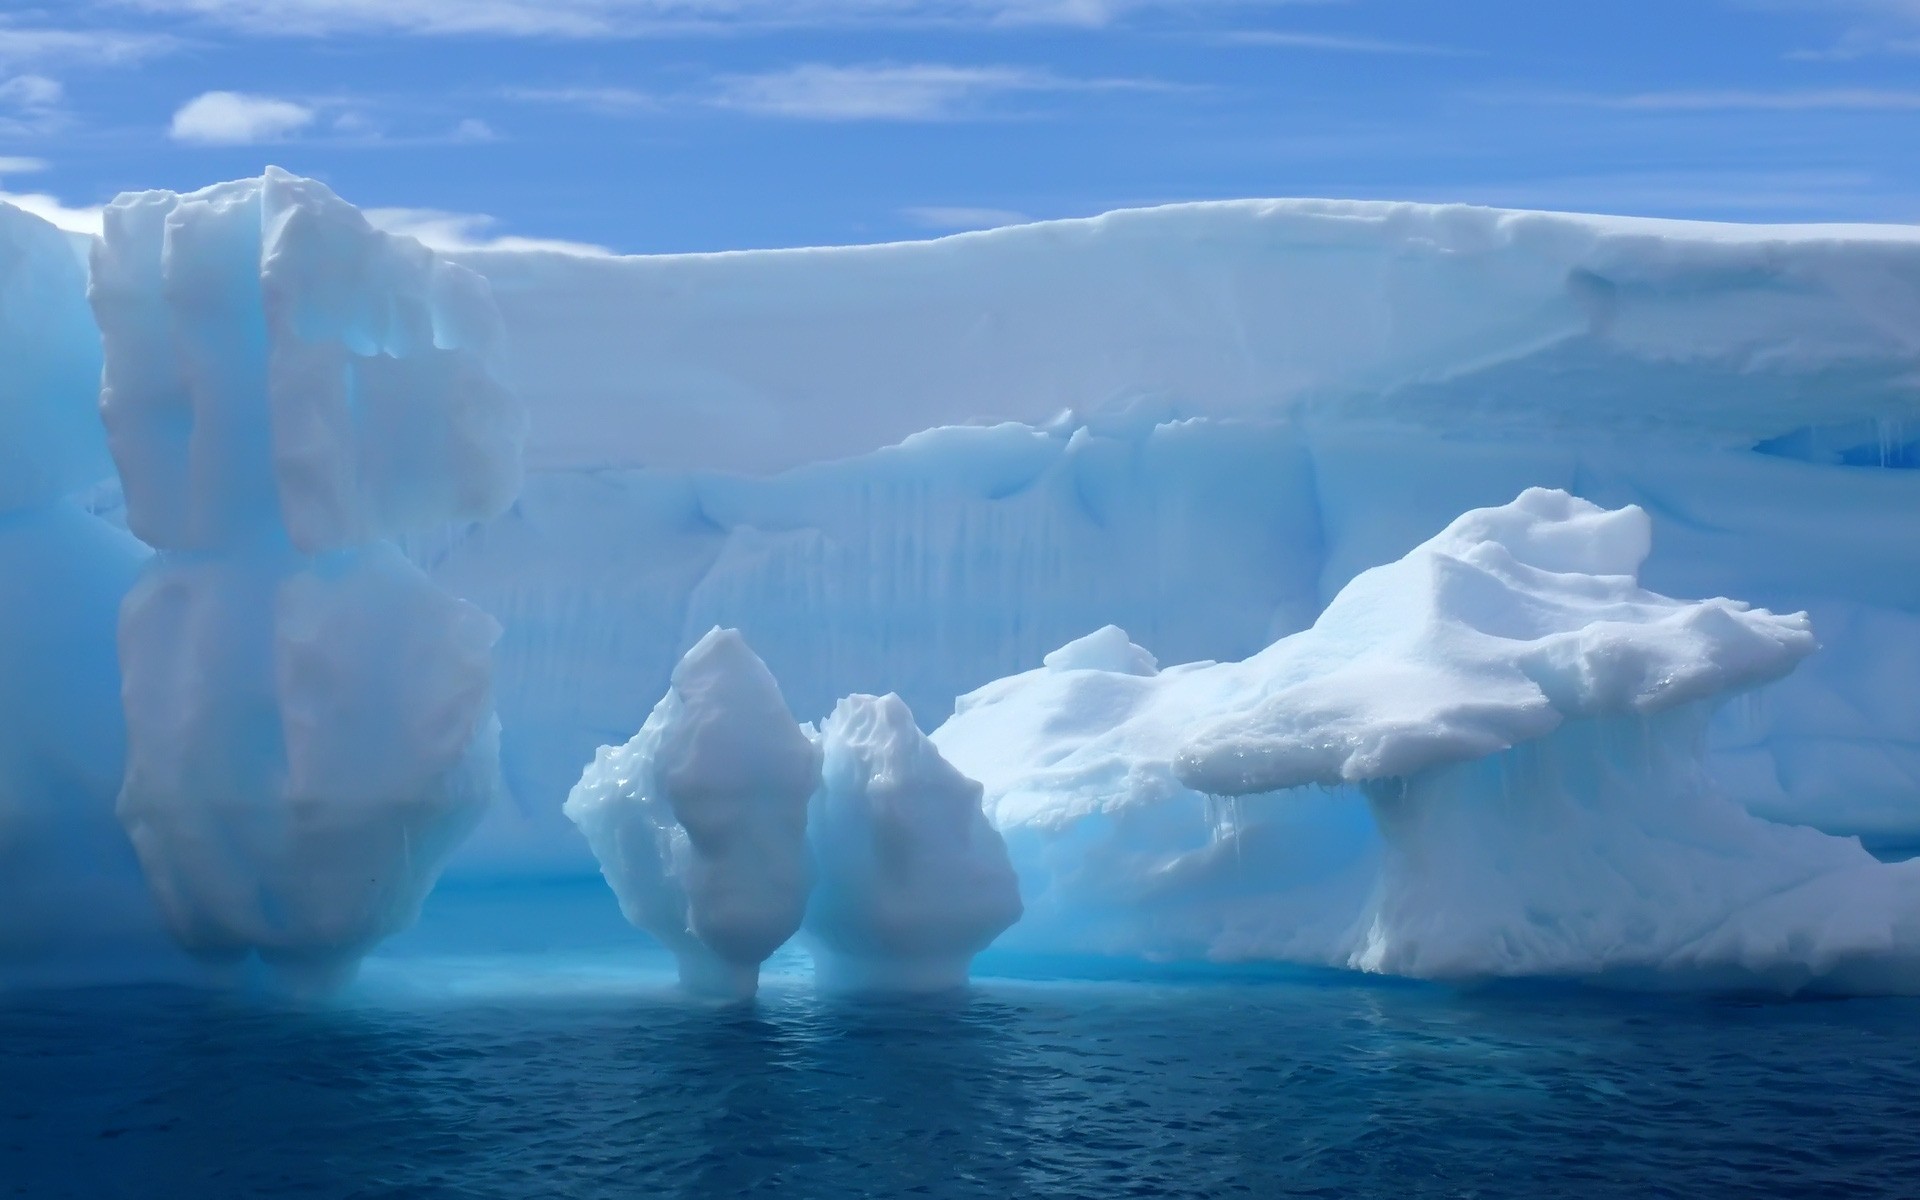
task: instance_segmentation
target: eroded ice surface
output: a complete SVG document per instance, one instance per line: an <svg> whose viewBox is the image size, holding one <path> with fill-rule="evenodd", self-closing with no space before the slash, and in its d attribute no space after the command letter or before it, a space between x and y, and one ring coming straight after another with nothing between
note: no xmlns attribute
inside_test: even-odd
<svg viewBox="0 0 1920 1200"><path fill-rule="evenodd" d="M565 802L565 812L585 836L630 922L659 939L678 959L683 985L696 993L750 997L756 989L760 964L799 930L812 881L806 842L808 801L820 779L820 752L795 722L774 678L736 631L715 629L693 647L675 669L670 688L636 735L623 746L602 747Z"/></svg>
<svg viewBox="0 0 1920 1200"><path fill-rule="evenodd" d="M1021 916L1018 883L1002 840L981 812L982 787L956 770L920 730L899 696L855 696L843 700L820 728L824 781L810 808L808 831L818 878L804 924L821 982L828 987L923 991L959 986L967 980L971 959Z"/></svg>
<svg viewBox="0 0 1920 1200"><path fill-rule="evenodd" d="M1714 704L1789 672L1816 645L1804 614L1782 616L1723 599L1679 602L1638 586L1651 526L1639 509L1604 510L1563 493L1532 490L1502 508L1471 511L1399 561L1361 573L1310 627L1241 662L1177 667L1149 675L1062 660L968 695L933 739L952 762L986 783L990 811L1014 848L1037 922L1019 932L1021 944L1049 950L1314 962L1444 979L1516 975L1682 979L1734 985L1920 987L1920 865L1878 863L1854 841L1760 820L1729 800L1701 768L1705 725Z"/></svg>
<svg viewBox="0 0 1920 1200"><path fill-rule="evenodd" d="M91 303L105 342L100 409L123 486L127 526L159 550L121 606L118 639L128 750L117 810L169 929L185 948L216 962L257 954L298 986L330 986L351 974L365 950L412 921L451 852L500 792L490 653L501 628L490 615L438 588L384 537L410 529L497 513L517 487L524 417L489 369L499 323L483 280L406 240L381 233L319 183L275 172L185 196L160 191L124 196L108 206L92 258Z"/></svg>

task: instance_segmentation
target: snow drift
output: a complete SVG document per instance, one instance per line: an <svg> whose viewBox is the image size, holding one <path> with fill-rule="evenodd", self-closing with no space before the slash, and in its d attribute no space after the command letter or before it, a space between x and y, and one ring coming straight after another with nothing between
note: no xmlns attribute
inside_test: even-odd
<svg viewBox="0 0 1920 1200"><path fill-rule="evenodd" d="M1920 863L1880 864L1853 841L1771 823L1743 811L1716 788L1700 766L1707 711L1728 696L1787 674L1816 645L1804 614L1782 616L1724 599L1680 602L1641 589L1635 578L1649 548L1649 521L1639 509L1605 511L1563 493L1532 490L1505 507L1470 512L1399 561L1361 573L1310 627L1242 662L1155 670L1112 629L1065 649L1046 666L974 692L933 738L955 765L986 781L992 816L1017 847L1030 898L1045 919L1020 940L1049 950L1309 962L1444 979L1503 975L1640 978L1770 987L1920 986ZM1330 819L1324 796L1297 807L1296 788L1350 789L1343 802L1369 812L1379 844Z"/></svg>

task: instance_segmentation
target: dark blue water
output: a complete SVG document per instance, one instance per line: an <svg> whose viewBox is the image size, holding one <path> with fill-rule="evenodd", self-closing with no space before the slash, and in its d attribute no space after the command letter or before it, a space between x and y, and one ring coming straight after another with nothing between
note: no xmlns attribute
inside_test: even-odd
<svg viewBox="0 0 1920 1200"><path fill-rule="evenodd" d="M172 989L92 990L0 998L0 1194L35 1197L274 1197L1431 1196L1913 1196L1920 1193L1920 1006L1907 1002L1764 1003L1623 997L1582 991L1463 992L1342 981L992 982L944 1001L836 1003L781 982L750 1009L689 1005L652 986L577 991L561 996L377 991L319 1009Z"/></svg>

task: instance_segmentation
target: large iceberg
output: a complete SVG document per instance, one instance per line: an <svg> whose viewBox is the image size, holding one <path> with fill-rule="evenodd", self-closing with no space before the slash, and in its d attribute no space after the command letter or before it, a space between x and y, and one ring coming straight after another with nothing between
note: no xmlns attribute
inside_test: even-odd
<svg viewBox="0 0 1920 1200"><path fill-rule="evenodd" d="M1709 712L1727 697L1784 676L1816 647L1806 614L1783 616L1724 599L1681 602L1642 589L1635 578L1650 549L1650 520L1636 507L1607 511L1563 493L1532 489L1507 506L1469 512L1398 561L1364 572L1344 588L1312 626L1239 663L1201 663L1160 671L1112 629L1065 649L1040 668L972 693L933 738L953 763L986 782L993 817L1015 845L1045 927L1023 930L1023 943L1057 951L1306 962L1444 979L1508 975L1673 980L1791 988L1920 987L1920 864L1878 863L1854 841L1765 821L1731 803L1701 768ZM1362 810L1378 837L1359 836L1329 805Z"/></svg>
<svg viewBox="0 0 1920 1200"><path fill-rule="evenodd" d="M482 611L439 590L384 537L497 514L517 488L523 416L491 372L498 324L483 281L408 240L383 234L321 185L271 170L264 177L181 196L161 191L124 196L108 206L92 260L91 298L106 352L100 403L132 530L159 551L123 604L118 628L129 751L117 808L169 928L184 947L215 961L256 953L297 986L328 986L350 974L367 948L411 922L446 859L498 792L498 731L491 704L491 649L500 627Z"/></svg>
<svg viewBox="0 0 1920 1200"><path fill-rule="evenodd" d="M908 769L959 814L964 790L926 755L975 780L1028 894L1002 944L1161 957L1341 962L1432 975L1532 969L1904 987L1903 873L1821 834L1857 835L1888 858L1920 845L1920 237L1912 228L1732 226L1397 204L1285 201L1182 205L893 246L601 259L509 250L440 256L378 233L318 184L277 173L192 194L136 193L110 205L86 268L52 229L0 206L0 566L7 570L9 727L0 742L0 934L25 954L149 942L161 922L211 958L254 949L322 983L411 914L441 866L461 884L592 876L595 856L561 806L596 746L628 740L706 630L737 628L780 684L789 724L828 721L842 697L894 695L930 729L975 694L926 748L878 707L845 726L852 836L812 842L822 862L881 834L878 777ZM1187 713L1072 789L1010 787L1039 747L1095 742L1147 696L1221 686L1254 660L1276 665L1353 619L1349 584L1407 556L1462 513L1507 505L1530 488L1553 489L1636 519L1533 513L1521 523L1588 528L1595 558L1515 561L1570 579L1622 579L1627 658L1590 678L1421 639L1459 596L1377 614L1412 623L1376 640L1410 680L1375 708L1361 663ZM953 741L1008 678L1048 714L988 756ZM1689 949L1669 925L1616 924L1657 897L1731 915ZM1592 919L1539 905L1519 860L1592 891ZM1799 643L1756 612L1808 613L1821 647L1784 675ZM1417 919L1441 910L1507 950L1480 956ZM1468 680L1498 702L1469 714L1417 680ZM1808 929L1820 889L1853 896L1859 919ZM1666 676L1683 703L1649 714L1617 700ZM862 901L916 899L912 888L850 870ZM754 958L806 903L782 890L779 914L736 959ZM1592 854L1543 833L1592 808ZM1645 595L1737 597L1762 609L1653 603ZM1582 645L1576 605L1549 639L1567 656ZM1499 838L1473 833L1482 808L1512 804ZM1665 801L1622 826L1619 790ZM489 805L495 739L513 803ZM945 866L994 872L975 838ZM1510 880L1507 900L1466 889L1467 876ZM1724 851L1724 871L1672 848L1690 842ZM1657 876L1582 876L1629 859ZM1863 969L1881 917L1880 982ZM110 816L125 757L124 832Z"/></svg>

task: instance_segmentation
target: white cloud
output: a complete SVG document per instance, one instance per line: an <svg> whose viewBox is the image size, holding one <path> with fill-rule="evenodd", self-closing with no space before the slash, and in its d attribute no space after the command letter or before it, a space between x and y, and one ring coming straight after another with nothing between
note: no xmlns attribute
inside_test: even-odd
<svg viewBox="0 0 1920 1200"><path fill-rule="evenodd" d="M719 89L708 101L717 107L761 115L810 120L947 120L982 115L989 100L1012 93L1025 93L1167 88L1153 81L1118 79L1074 79L1025 68L928 64L875 64L848 66L808 64L764 74L721 77Z"/></svg>
<svg viewBox="0 0 1920 1200"><path fill-rule="evenodd" d="M1427 56L1456 56L1463 52L1446 46L1378 39L1365 37L1275 30L1243 30L1225 33L1220 40L1234 45L1342 53Z"/></svg>
<svg viewBox="0 0 1920 1200"><path fill-rule="evenodd" d="M277 98L214 90L186 102L173 116L168 133L174 140L206 144L241 145L278 141L312 124L316 115L312 107Z"/></svg>
<svg viewBox="0 0 1920 1200"><path fill-rule="evenodd" d="M952 206L920 206L903 209L901 215L914 224L930 229L948 231L963 231L987 229L1026 223L1032 220L1025 214L1010 210L982 207Z"/></svg>
<svg viewBox="0 0 1920 1200"><path fill-rule="evenodd" d="M45 171L49 165L44 159L22 156L0 156L0 177L11 175L37 173Z"/></svg>
<svg viewBox="0 0 1920 1200"><path fill-rule="evenodd" d="M98 235L101 231L103 206L70 207L52 195L41 193L16 193L0 191L0 201L11 204L48 221L58 227L69 232Z"/></svg>
<svg viewBox="0 0 1920 1200"><path fill-rule="evenodd" d="M605 246L570 241L491 234L499 221L490 215L415 208L375 208L365 210L366 218L377 227L389 232L411 236L433 249L450 252L488 250L548 251L583 256L605 256L611 253Z"/></svg>
<svg viewBox="0 0 1920 1200"><path fill-rule="evenodd" d="M437 35L477 34L507 36L592 37L856 24L937 25L1050 25L1096 27L1110 25L1130 13L1158 9L1177 12L1200 6L1258 6L1291 0L111 0L124 7L165 14L193 16L259 34L319 36L342 33L386 32Z"/></svg>
<svg viewBox="0 0 1920 1200"><path fill-rule="evenodd" d="M63 107L65 95L63 86L57 81L41 75L23 74L0 80L0 133L12 136L28 136L50 132L62 125L67 117Z"/></svg>
<svg viewBox="0 0 1920 1200"><path fill-rule="evenodd" d="M476 118L467 118L459 121L447 136L449 141L464 144L478 144L497 140L497 134L487 122Z"/></svg>
<svg viewBox="0 0 1920 1200"><path fill-rule="evenodd" d="M166 35L102 29L69 29L20 26L0 16L0 64L98 63L111 65L139 61L173 51L182 44L179 39Z"/></svg>

